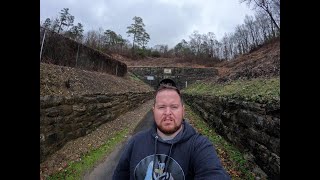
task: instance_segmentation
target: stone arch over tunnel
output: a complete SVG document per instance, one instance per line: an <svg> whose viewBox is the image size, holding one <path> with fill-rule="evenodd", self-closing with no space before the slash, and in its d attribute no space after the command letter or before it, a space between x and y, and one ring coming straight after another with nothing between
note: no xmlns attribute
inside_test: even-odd
<svg viewBox="0 0 320 180"><path fill-rule="evenodd" d="M128 67L128 71L135 75L138 78L155 89L157 89L159 85L160 81L164 80L165 79L169 79L173 80L176 85L176 87L180 89L180 90L192 84L198 80L200 80L214 77L218 75L218 73L217 69L211 67L209 68L205 68L183 67L146 67L130 66L132 67Z"/></svg>

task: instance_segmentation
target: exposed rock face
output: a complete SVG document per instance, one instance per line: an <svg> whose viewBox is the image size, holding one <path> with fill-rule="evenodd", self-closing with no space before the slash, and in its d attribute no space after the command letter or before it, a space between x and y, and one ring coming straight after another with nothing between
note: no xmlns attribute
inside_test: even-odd
<svg viewBox="0 0 320 180"><path fill-rule="evenodd" d="M276 102L268 104L262 104L251 102L237 101L239 100L210 96L201 96L185 94L184 98L187 104L191 106L194 111L200 114L203 119L208 122L209 125L215 128L218 133L244 151L246 151L253 155L254 162L268 175L270 179L280 179L280 102Z"/></svg>

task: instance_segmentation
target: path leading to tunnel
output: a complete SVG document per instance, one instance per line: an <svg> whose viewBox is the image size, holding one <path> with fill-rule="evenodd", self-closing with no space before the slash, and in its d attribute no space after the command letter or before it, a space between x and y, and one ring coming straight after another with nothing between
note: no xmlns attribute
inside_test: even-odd
<svg viewBox="0 0 320 180"><path fill-rule="evenodd" d="M150 109L139 123L134 129L132 134L122 142L114 149L112 153L109 154L103 162L98 165L89 173L85 174L84 179L85 180L111 180L112 178L113 172L115 169L126 144L128 141L132 136L140 131L146 130L152 126L154 120L152 110Z"/></svg>
<svg viewBox="0 0 320 180"><path fill-rule="evenodd" d="M108 155L105 160L94 168L92 172L85 174L84 179L87 180L111 180L113 172L117 164L124 149L124 147L127 142L132 136L133 135L140 131L145 130L151 127L153 122L153 117L152 110L150 109L136 127L133 131L133 133L124 141L120 143L119 144L113 151L113 152Z"/></svg>
<svg viewBox="0 0 320 180"><path fill-rule="evenodd" d="M202 119L193 112L189 106L186 106L186 120L198 131L206 134L206 136L209 135L209 140L211 137L211 141L216 140L212 143L214 143L218 155L223 165L228 172L233 178L238 179L246 179L250 177L251 172L245 172L249 170L241 171L237 165L237 162L230 158L230 154L235 153L230 151L230 147L226 150L226 142L218 135L213 131L204 123ZM140 117L139 123L134 128L131 134L116 147L103 161L103 162L96 166L92 171L87 173L82 179L89 180L111 180L114 171L126 144L131 137L135 134L140 131L145 130L151 127L153 122L153 114L151 108L152 105L150 105L148 111L145 111L145 115ZM254 165L254 172L259 174L253 176L264 179L265 175L261 175L260 170L261 169ZM248 168L247 165L242 164L242 168ZM211 132L208 134L206 133ZM216 139L219 138L220 140Z"/></svg>
<svg viewBox="0 0 320 180"><path fill-rule="evenodd" d="M91 172L86 174L83 179L88 180L111 180L113 173L123 151L125 145L132 135L133 135L140 131L147 129L152 126L153 120L153 115L151 110L149 110L132 132L132 134L122 142L114 149L112 153L109 154L103 162L95 167ZM186 106L186 119L196 130L206 134L209 131L211 135L207 134L209 138L212 138L212 135L216 136L214 139L217 141L213 142L214 144L218 155L223 165L229 174L235 179L247 179L249 176L250 172L246 172L249 174L244 174L244 172L239 171L238 167L234 164L238 162L234 162L230 157L230 150L226 151L226 143L223 139L218 140L216 139L221 137L207 127L207 125L203 122L199 122L203 120L193 112L189 106ZM259 173L254 176L258 178L264 179L265 175L261 176L260 168L254 166L254 173ZM243 164L242 166L248 166Z"/></svg>

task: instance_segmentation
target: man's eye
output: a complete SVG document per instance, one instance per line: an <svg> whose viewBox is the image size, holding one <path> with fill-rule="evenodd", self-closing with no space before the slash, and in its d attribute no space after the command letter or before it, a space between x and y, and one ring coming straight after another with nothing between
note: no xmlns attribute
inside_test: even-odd
<svg viewBox="0 0 320 180"><path fill-rule="evenodd" d="M157 107L160 109L164 109L166 107L162 106Z"/></svg>

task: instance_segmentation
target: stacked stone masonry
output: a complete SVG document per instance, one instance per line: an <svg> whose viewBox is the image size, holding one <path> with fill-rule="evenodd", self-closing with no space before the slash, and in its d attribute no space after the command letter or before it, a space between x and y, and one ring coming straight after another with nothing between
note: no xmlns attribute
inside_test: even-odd
<svg viewBox="0 0 320 180"><path fill-rule="evenodd" d="M254 157L253 161L267 174L270 179L280 179L280 102L275 102L268 104L261 104L252 102L248 102L221 97L209 96L203 96L184 94L183 97L187 104L205 120L219 134L242 150L250 154Z"/></svg>
<svg viewBox="0 0 320 180"><path fill-rule="evenodd" d="M136 93L128 92L129 93L115 94L98 94L68 97L58 96L48 96L40 97L40 162L42 162L50 155L58 150L69 141L79 137L84 136L94 130L102 124L116 119L120 115L137 107L136 105L143 103L153 97L153 92Z"/></svg>
<svg viewBox="0 0 320 180"><path fill-rule="evenodd" d="M198 80L200 80L208 78L215 77L218 73L217 69L213 68L199 68L177 67L128 67L128 71L132 72L134 74L140 79L143 81L156 89L157 88L160 81L164 79L172 79L176 84L178 88L182 89L195 82ZM153 80L148 80L148 77L153 77Z"/></svg>

